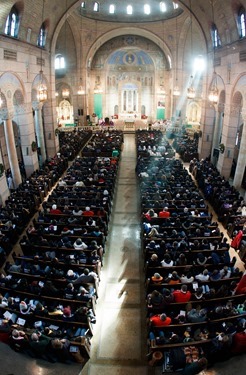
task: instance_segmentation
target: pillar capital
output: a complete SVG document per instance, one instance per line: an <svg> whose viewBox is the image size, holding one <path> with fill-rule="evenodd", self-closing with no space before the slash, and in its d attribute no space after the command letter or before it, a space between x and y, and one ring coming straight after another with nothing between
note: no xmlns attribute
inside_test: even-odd
<svg viewBox="0 0 246 375"><path fill-rule="evenodd" d="M225 104L224 111L225 116L232 117L238 117L240 109L240 106L236 105L233 105L227 106Z"/></svg>
<svg viewBox="0 0 246 375"><path fill-rule="evenodd" d="M43 106L44 103L37 101L32 101L32 106L35 111L37 110L41 110Z"/></svg>
<svg viewBox="0 0 246 375"><path fill-rule="evenodd" d="M1 121L5 121L9 119L11 119L12 120L14 116L14 108L9 108L5 107L7 108L1 108L0 111L0 119Z"/></svg>
<svg viewBox="0 0 246 375"><path fill-rule="evenodd" d="M223 103L218 103L218 112L223 113L221 112L225 112L225 104Z"/></svg>
<svg viewBox="0 0 246 375"><path fill-rule="evenodd" d="M246 122L246 107L243 107L241 112L241 116L244 122Z"/></svg>
<svg viewBox="0 0 246 375"><path fill-rule="evenodd" d="M14 114L18 116L19 115L23 115L31 112L32 110L31 104L29 103L27 104L22 104L14 107Z"/></svg>

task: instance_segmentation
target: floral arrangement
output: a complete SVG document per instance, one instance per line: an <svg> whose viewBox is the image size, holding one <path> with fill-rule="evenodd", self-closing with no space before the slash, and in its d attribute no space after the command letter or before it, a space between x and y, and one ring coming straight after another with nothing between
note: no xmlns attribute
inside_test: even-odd
<svg viewBox="0 0 246 375"><path fill-rule="evenodd" d="M108 122L106 122L102 120L103 121L99 121L99 125L104 126L114 126L114 122L112 120Z"/></svg>
<svg viewBox="0 0 246 375"><path fill-rule="evenodd" d="M31 145L32 150L33 152L37 151L37 144L34 140Z"/></svg>
<svg viewBox="0 0 246 375"><path fill-rule="evenodd" d="M222 153L223 154L225 150L225 146L222 142L219 146L219 150L221 154Z"/></svg>

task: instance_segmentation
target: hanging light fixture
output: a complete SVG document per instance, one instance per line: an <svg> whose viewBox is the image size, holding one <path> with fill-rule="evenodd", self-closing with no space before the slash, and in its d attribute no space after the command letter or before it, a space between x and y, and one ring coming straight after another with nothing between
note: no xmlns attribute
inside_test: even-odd
<svg viewBox="0 0 246 375"><path fill-rule="evenodd" d="M67 61L67 55L68 57L67 50L67 0L66 1L66 10L65 27L65 57ZM64 99L69 97L70 96L70 92L68 88L66 87L62 89L62 96Z"/></svg>
<svg viewBox="0 0 246 375"><path fill-rule="evenodd" d="M80 15L81 19L80 35L80 39L79 54L79 67L80 77L80 81L78 89L77 94L81 96L84 95L85 92L83 88L82 82L81 65L81 53L82 47L81 49L83 37L82 28L82 14Z"/></svg>
<svg viewBox="0 0 246 375"><path fill-rule="evenodd" d="M159 91L163 98L164 100L166 96L166 93L164 85L164 78L163 81L160 82L160 86ZM164 20L162 20L163 36L163 43L165 43L165 33Z"/></svg>
<svg viewBox="0 0 246 375"><path fill-rule="evenodd" d="M195 90L193 86L193 75L191 75L190 78L190 82L189 86L187 90L187 98L190 99L194 99L195 97ZM193 37L192 18L191 0L190 1L190 33L191 51L191 59L192 61L193 53Z"/></svg>
<svg viewBox="0 0 246 375"><path fill-rule="evenodd" d="M175 34L176 40L176 60L175 77L175 86L173 90L173 95L176 96L180 96L180 90L178 84L177 70L178 60L178 41L177 24L177 15L176 17L175 32L176 36Z"/></svg>
<svg viewBox="0 0 246 375"><path fill-rule="evenodd" d="M213 104L217 104L219 97L219 91L217 85L217 75L214 69L213 76L212 84L211 86L208 97L209 101L213 103Z"/></svg>
<svg viewBox="0 0 246 375"><path fill-rule="evenodd" d="M208 98L211 103L216 104L217 104L219 97L219 91L217 85L217 74L215 70L215 44L212 36L213 54L213 77L212 82L209 93ZM213 26L214 24L214 4L213 0L211 2L212 10L212 14Z"/></svg>
<svg viewBox="0 0 246 375"><path fill-rule="evenodd" d="M41 47L40 65L41 69L39 74L40 82L37 89L37 99L39 102L43 102L47 100L48 95L47 90L47 88L43 80L43 69L42 71L43 63L42 53L43 51L43 47L41 44L40 49ZM44 4L45 0L43 0L42 15L42 24L43 26L44 16Z"/></svg>
<svg viewBox="0 0 246 375"><path fill-rule="evenodd" d="M78 88L77 94L80 95L80 96L85 94L85 92L83 88L82 82L82 78L80 78L80 84Z"/></svg>
<svg viewBox="0 0 246 375"><path fill-rule="evenodd" d="M63 88L62 91L62 97L64 98L68 98L70 96L70 92L68 88L66 87L67 88Z"/></svg>
<svg viewBox="0 0 246 375"><path fill-rule="evenodd" d="M192 85L193 81L193 77L191 74L190 81L190 85L187 90L187 98L190 99L194 99L195 97L195 90L193 86Z"/></svg>

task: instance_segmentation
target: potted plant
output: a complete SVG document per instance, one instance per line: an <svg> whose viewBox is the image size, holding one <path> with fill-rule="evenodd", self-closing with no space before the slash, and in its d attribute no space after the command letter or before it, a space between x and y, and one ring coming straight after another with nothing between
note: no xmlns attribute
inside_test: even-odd
<svg viewBox="0 0 246 375"><path fill-rule="evenodd" d="M222 142L219 146L219 150L221 154L223 154L225 150L225 146Z"/></svg>
<svg viewBox="0 0 246 375"><path fill-rule="evenodd" d="M31 145L32 150L33 152L37 151L37 144L34 140Z"/></svg>

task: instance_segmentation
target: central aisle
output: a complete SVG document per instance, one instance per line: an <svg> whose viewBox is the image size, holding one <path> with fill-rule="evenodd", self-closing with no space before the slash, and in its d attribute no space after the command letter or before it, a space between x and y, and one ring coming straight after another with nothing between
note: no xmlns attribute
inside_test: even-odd
<svg viewBox="0 0 246 375"><path fill-rule="evenodd" d="M146 316L143 307L145 303L143 272L143 262L140 239L140 211L139 198L136 175L135 176L136 156L135 134L124 134L124 146L121 156L120 166L114 200L114 205L110 223L109 234L99 290L99 298L96 308L97 322L92 343L92 351L90 360L83 370L81 374L98 375L124 375L128 374L141 375L149 374L146 357Z"/></svg>

